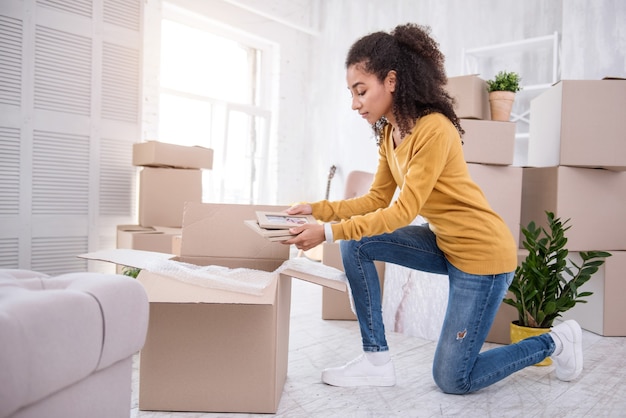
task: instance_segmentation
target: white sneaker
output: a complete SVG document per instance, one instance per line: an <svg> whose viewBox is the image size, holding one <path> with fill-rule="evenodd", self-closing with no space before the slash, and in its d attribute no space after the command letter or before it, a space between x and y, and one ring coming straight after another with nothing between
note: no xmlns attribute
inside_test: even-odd
<svg viewBox="0 0 626 418"><path fill-rule="evenodd" d="M328 385L344 387L367 386L394 386L396 382L395 371L392 361L380 366L376 366L370 362L364 354L363 354L341 367L329 368L322 371L322 381Z"/></svg>
<svg viewBox="0 0 626 418"><path fill-rule="evenodd" d="M561 341L562 345L562 349L560 353L552 356L555 366L556 377L560 380L565 381L570 381L576 379L582 371L583 365L582 342L582 331L578 323L573 320L568 320L552 328L550 333Z"/></svg>

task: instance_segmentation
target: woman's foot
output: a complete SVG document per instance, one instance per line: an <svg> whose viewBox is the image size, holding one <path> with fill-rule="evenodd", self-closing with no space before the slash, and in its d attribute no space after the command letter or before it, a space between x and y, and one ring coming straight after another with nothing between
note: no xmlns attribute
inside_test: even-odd
<svg viewBox="0 0 626 418"><path fill-rule="evenodd" d="M568 320L553 327L550 332L557 347L554 354L551 357L555 364L557 379L564 381L570 381L576 379L582 371L583 365L582 342L582 331L578 323L573 320Z"/></svg>
<svg viewBox="0 0 626 418"><path fill-rule="evenodd" d="M334 386L346 387L365 386L394 386L396 381L395 374L395 370L391 360L381 365L375 365L368 359L365 353L343 366L325 369L322 373L322 381L327 384Z"/></svg>

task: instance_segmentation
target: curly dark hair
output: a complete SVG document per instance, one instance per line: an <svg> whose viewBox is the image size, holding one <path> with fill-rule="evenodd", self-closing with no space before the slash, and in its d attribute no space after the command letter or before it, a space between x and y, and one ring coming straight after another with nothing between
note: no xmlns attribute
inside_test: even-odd
<svg viewBox="0 0 626 418"><path fill-rule="evenodd" d="M362 65L363 70L376 76L382 82L391 70L396 71L396 89L393 96L393 106L392 111L402 136L409 134L415 121L421 117L434 112L442 113L452 122L461 135L465 133L453 108L454 100L445 89L447 81L444 65L444 56L440 51L437 43L430 35L430 27L409 23L397 26L392 32L375 32L365 36L355 42L349 50L346 60L346 68L355 64ZM385 119L372 125L377 137L379 137L386 123Z"/></svg>

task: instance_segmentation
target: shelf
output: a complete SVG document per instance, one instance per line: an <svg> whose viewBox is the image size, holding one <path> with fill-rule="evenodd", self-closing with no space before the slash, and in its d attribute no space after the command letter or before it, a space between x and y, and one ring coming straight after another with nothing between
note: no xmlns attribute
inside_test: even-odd
<svg viewBox="0 0 626 418"><path fill-rule="evenodd" d="M554 83L544 83L542 84L536 84L532 85L522 86L522 90L519 92L530 91L542 91L547 89L553 86Z"/></svg>
<svg viewBox="0 0 626 418"><path fill-rule="evenodd" d="M466 55L471 55L475 57L483 57L492 56L501 52L509 53L534 51L542 47L554 47L555 43L555 38L558 42L558 34L556 31L554 34L550 35L526 39L517 41L498 44L471 49L467 49L464 51Z"/></svg>
<svg viewBox="0 0 626 418"><path fill-rule="evenodd" d="M522 90L518 92L520 96L515 100L519 103L512 114L511 121L516 122L516 153L514 165L525 165L527 160L527 148L530 137L529 130L531 122L530 113L530 103L535 96L550 88L560 80L559 55L560 38L558 31L550 35L468 49L464 49L461 62L461 74L481 74L485 77L489 77L502 68L508 68L519 73L519 67L523 66L526 57L536 55L535 61L544 64L543 70L526 65L528 79L539 81L534 84L522 85ZM544 60L547 50L551 56L549 60ZM520 73L523 79L525 75ZM498 61L497 65L494 61Z"/></svg>
<svg viewBox="0 0 626 418"><path fill-rule="evenodd" d="M529 90L542 89L546 89L559 80L559 33L555 32L550 35L524 39L516 41L490 45L476 48L465 49L462 51L461 70L461 74L483 74L479 67L479 59L484 58L502 56L523 52L526 53L531 53L547 49L551 49L552 79L548 82L527 87ZM511 62L518 63L518 60L512 59Z"/></svg>

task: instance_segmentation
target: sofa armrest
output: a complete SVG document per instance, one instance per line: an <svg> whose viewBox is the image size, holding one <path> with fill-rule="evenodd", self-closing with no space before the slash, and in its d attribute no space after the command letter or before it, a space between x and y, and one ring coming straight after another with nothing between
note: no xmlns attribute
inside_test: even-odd
<svg viewBox="0 0 626 418"><path fill-rule="evenodd" d="M104 330L102 354L98 365L98 369L104 368L139 351L143 346L147 333L149 314L149 301L143 286L137 280L127 276L99 274L85 277L84 273L73 273L56 277L56 282L68 281L66 289L80 291L90 294L98 303L103 314L104 324ZM47 281L43 281L47 289L52 285Z"/></svg>
<svg viewBox="0 0 626 418"><path fill-rule="evenodd" d="M3 281L0 292L0 417L5 417L22 407L29 405L86 378L97 370L104 368L137 352L142 346L146 336L148 319L148 300L142 285L134 279L124 276L89 273L75 273L52 278L16 279L11 286ZM39 281L44 288L33 288L31 281Z"/></svg>

